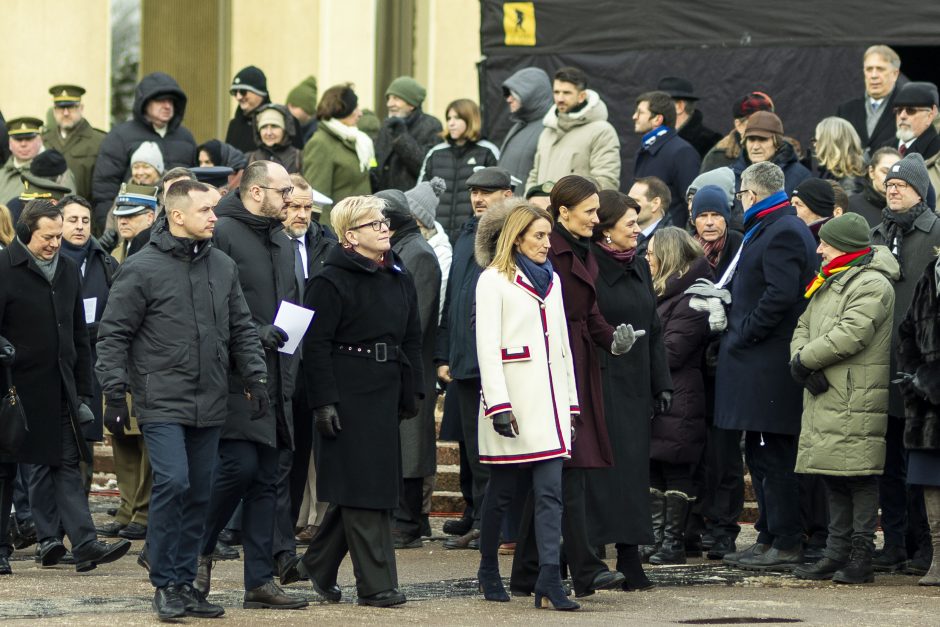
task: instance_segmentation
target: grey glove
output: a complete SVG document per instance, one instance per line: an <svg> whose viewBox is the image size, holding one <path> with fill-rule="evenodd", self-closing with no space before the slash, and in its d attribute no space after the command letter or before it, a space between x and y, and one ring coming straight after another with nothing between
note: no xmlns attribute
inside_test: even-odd
<svg viewBox="0 0 940 627"><path fill-rule="evenodd" d="M708 313L708 319L710 330L714 333L719 333L723 331L727 328L727 317L724 304L720 298L714 297L692 296L688 305L694 310ZM686 293L689 293L687 289Z"/></svg>
<svg viewBox="0 0 940 627"><path fill-rule="evenodd" d="M77 415L80 424L88 424L94 422L94 414L86 403L81 403L78 408Z"/></svg>
<svg viewBox="0 0 940 627"><path fill-rule="evenodd" d="M646 330L634 330L631 324L620 324L615 329L613 335L613 341L611 347L611 353L616 356L624 354L630 351L638 338L645 336Z"/></svg>
<svg viewBox="0 0 940 627"><path fill-rule="evenodd" d="M713 282L703 278L699 278L690 287L686 289L684 293L689 295L710 298L716 298L726 305L731 305L731 295L729 291L725 289L716 287Z"/></svg>

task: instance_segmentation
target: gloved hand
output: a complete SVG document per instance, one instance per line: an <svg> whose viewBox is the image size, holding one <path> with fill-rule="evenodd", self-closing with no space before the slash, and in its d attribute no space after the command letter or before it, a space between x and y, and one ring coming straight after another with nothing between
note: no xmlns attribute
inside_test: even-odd
<svg viewBox="0 0 940 627"><path fill-rule="evenodd" d="M329 404L314 409L313 414L316 428L320 435L325 439L331 440L336 439L338 434L342 429L337 411L335 405Z"/></svg>
<svg viewBox="0 0 940 627"><path fill-rule="evenodd" d="M122 438L129 432L130 426L130 417L126 394L122 393L107 397L103 418L103 422L105 426L115 438Z"/></svg>
<svg viewBox="0 0 940 627"><path fill-rule="evenodd" d="M505 437L514 438L519 432L519 428L516 420L511 410L494 414L492 421L494 430L500 435Z"/></svg>
<svg viewBox="0 0 940 627"><path fill-rule="evenodd" d="M793 380L801 386L805 386L807 380L813 371L802 364L800 358L799 354L797 354L790 363L790 369Z"/></svg>
<svg viewBox="0 0 940 627"><path fill-rule="evenodd" d="M621 324L616 327L613 336L613 341L611 347L611 353L616 356L627 353L632 347L638 338L642 337L646 334L646 330L634 330L631 324Z"/></svg>
<svg viewBox="0 0 940 627"><path fill-rule="evenodd" d="M249 382L246 389L246 396L251 403L251 421L260 419L266 416L270 408L270 400L267 389L267 378L261 378L254 381Z"/></svg>
<svg viewBox="0 0 940 627"><path fill-rule="evenodd" d="M402 118L395 116L387 118L386 125L393 136L399 135L405 132L407 126L404 118Z"/></svg>
<svg viewBox="0 0 940 627"><path fill-rule="evenodd" d="M407 411L403 408L399 406L399 421L412 419L420 414L423 404L423 399L415 395L414 402L414 412Z"/></svg>
<svg viewBox="0 0 940 627"><path fill-rule="evenodd" d="M12 367L15 360L15 348L7 339L0 336L0 366L8 367Z"/></svg>
<svg viewBox="0 0 940 627"><path fill-rule="evenodd" d="M79 399L81 401L77 411L77 416L80 424L88 424L94 422L94 415L89 406L91 399L87 399L83 397Z"/></svg>
<svg viewBox="0 0 940 627"><path fill-rule="evenodd" d="M719 333L723 331L727 328L727 314L722 300L715 297L692 296L688 305L694 310L708 313L708 319L710 330L714 333Z"/></svg>
<svg viewBox="0 0 940 627"><path fill-rule="evenodd" d="M934 361L925 363L918 367L911 381L914 390L933 405L940 405L940 362Z"/></svg>
<svg viewBox="0 0 940 627"><path fill-rule="evenodd" d="M667 413L671 407L673 398L672 392L667 390L663 390L656 395L654 401L654 406L655 414L661 415Z"/></svg>
<svg viewBox="0 0 940 627"><path fill-rule="evenodd" d="M263 347L268 350L276 350L284 346L285 342L289 339L287 332L272 324L260 327L258 331L261 341Z"/></svg>
<svg viewBox="0 0 940 627"><path fill-rule="evenodd" d="M685 290L685 294L707 298L715 298L726 305L731 305L731 294L727 289L719 288L711 281L703 278L699 278L690 287Z"/></svg>
<svg viewBox="0 0 940 627"><path fill-rule="evenodd" d="M812 372L806 380L804 386L813 396L817 396L825 392L829 389L830 385L822 370L818 370Z"/></svg>
<svg viewBox="0 0 940 627"><path fill-rule="evenodd" d="M909 396L916 393L913 383L915 375L904 372L896 372L896 378L891 380L890 383L897 384L902 395Z"/></svg>

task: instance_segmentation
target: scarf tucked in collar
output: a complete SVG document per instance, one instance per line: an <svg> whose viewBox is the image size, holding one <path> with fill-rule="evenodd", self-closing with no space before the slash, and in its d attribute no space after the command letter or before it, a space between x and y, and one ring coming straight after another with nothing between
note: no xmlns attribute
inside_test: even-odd
<svg viewBox="0 0 940 627"><path fill-rule="evenodd" d="M621 263L628 266L633 262L637 252L637 248L635 247L631 249L623 251L614 249L610 247L603 242L598 242L599 248L605 252L608 256Z"/></svg>
<svg viewBox="0 0 940 627"><path fill-rule="evenodd" d="M669 131L669 126L661 125L644 134L642 138L642 146L648 150L658 139Z"/></svg>
<svg viewBox="0 0 940 627"><path fill-rule="evenodd" d="M60 250L61 254L71 259L81 268L85 262L90 251L91 240L86 240L85 244L81 246L76 246L62 238Z"/></svg>
<svg viewBox="0 0 940 627"><path fill-rule="evenodd" d="M742 244L742 248L758 231L763 221L767 216L776 211L789 205L789 200L785 191L781 190L762 200L751 206L744 214L744 224L745 234Z"/></svg>
<svg viewBox="0 0 940 627"><path fill-rule="evenodd" d="M921 202L903 213L895 212L886 207L882 213L883 222L885 229L887 245L895 257L900 267L900 277L904 279L904 267L902 259L902 243L905 235L913 230L915 221L929 209L925 202Z"/></svg>
<svg viewBox="0 0 940 627"><path fill-rule="evenodd" d="M706 259L712 269L716 268L720 259L721 254L727 241L727 230L724 235L718 239L710 242L705 240L697 233L693 236L702 246L704 250Z"/></svg>
<svg viewBox="0 0 940 627"><path fill-rule="evenodd" d="M554 230L560 234L570 245L574 254L584 263L589 252L588 240L572 233L567 228L556 222Z"/></svg>
<svg viewBox="0 0 940 627"><path fill-rule="evenodd" d="M523 273L532 284L539 296L544 299L547 293L553 277L553 267L551 263L547 258L544 263L539 264L520 253L516 253L514 257L517 268Z"/></svg>
<svg viewBox="0 0 940 627"><path fill-rule="evenodd" d="M804 297L809 300L824 284L834 276L851 268L858 265L864 265L870 261L871 247L867 247L859 251L845 254L835 258L828 264L822 266L819 273L807 287Z"/></svg>

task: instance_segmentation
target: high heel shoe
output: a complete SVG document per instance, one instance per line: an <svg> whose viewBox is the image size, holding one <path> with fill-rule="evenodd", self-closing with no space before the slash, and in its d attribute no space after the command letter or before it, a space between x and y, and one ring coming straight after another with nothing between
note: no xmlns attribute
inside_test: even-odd
<svg viewBox="0 0 940 627"><path fill-rule="evenodd" d="M485 600L496 602L510 602L510 596L506 591L499 573L498 568L485 568L481 566L478 572L479 590L484 596Z"/></svg>
<svg viewBox="0 0 940 627"><path fill-rule="evenodd" d="M540 566L539 575L535 587L535 595L534 604L537 609L552 607L556 610L563 611L571 611L580 609L580 605L567 597L562 586L559 566L555 564L544 564Z"/></svg>

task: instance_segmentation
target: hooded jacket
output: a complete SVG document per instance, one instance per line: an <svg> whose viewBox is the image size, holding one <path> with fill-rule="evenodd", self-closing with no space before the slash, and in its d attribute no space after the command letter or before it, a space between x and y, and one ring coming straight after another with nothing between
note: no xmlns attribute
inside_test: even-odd
<svg viewBox="0 0 940 627"><path fill-rule="evenodd" d="M513 123L501 145L498 165L506 169L520 181L525 181L532 169L539 138L543 128L542 119L553 104L551 80L545 72L538 68L525 68L515 73L502 83L503 89L512 91L520 99L520 108L509 116Z"/></svg>
<svg viewBox="0 0 940 627"><path fill-rule="evenodd" d="M558 113L554 104L543 117L544 128L540 134L532 168L528 175L525 188L529 189L535 185L549 181L557 181L566 175L575 174L590 179L601 189L619 189L621 168L620 143L615 129L608 121L608 109L598 94L592 90L587 90L587 99L585 105L577 111L569 113Z"/></svg>
<svg viewBox="0 0 940 627"><path fill-rule="evenodd" d="M269 108L273 108L282 114L285 121L284 134L280 142L272 147L266 146L262 140L260 130L255 123L253 127L253 138L256 149L246 155L248 163L259 160L267 160L281 164L290 174L303 172L303 165L302 152L294 146L294 139L298 131L295 119L285 106L276 104L260 106L256 112Z"/></svg>
<svg viewBox="0 0 940 627"><path fill-rule="evenodd" d="M254 123L255 114L258 110L271 102L270 97L265 95L261 104L254 110L246 114L237 106L235 113L228 126L224 142L229 144L247 154L255 148L255 143L256 131Z"/></svg>
<svg viewBox="0 0 940 627"><path fill-rule="evenodd" d="M136 87L132 119L116 126L107 134L101 144L95 164L92 182L92 192L95 204L94 222L97 228L101 228L118 193L122 182L128 180L131 174L130 157L144 141L156 142L162 153L166 171L176 167L193 167L196 157L196 144L190 131L182 126L187 102L186 95L172 77L161 72L154 72L144 77ZM171 96L174 101L174 113L167 125L165 134L161 136L147 119L145 112L147 103L159 96Z"/></svg>

